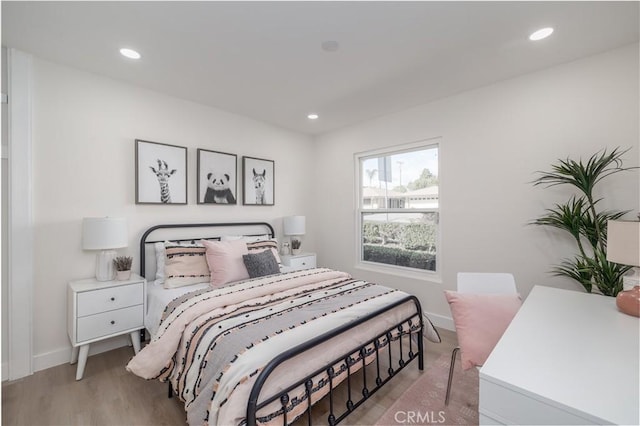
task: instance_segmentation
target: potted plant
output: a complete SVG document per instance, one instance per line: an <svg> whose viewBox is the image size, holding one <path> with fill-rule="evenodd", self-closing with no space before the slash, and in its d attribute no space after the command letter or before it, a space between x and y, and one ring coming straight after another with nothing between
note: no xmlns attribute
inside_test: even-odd
<svg viewBox="0 0 640 426"><path fill-rule="evenodd" d="M552 208L546 209L546 213L531 223L536 225L551 226L565 231L576 241L577 253L573 259L565 259L552 270L555 275L569 277L577 281L590 293L595 289L603 295L615 296L623 289L622 278L625 273L630 270L629 266L609 262L606 258L607 230L607 221L621 218L629 211L597 211L598 203L602 200L594 198L594 187L602 180L614 174L633 169L638 167L622 167L622 157L629 149L622 151L618 147L608 154L606 149L591 156L587 162L566 159L552 165L550 172L537 172L541 175L533 181L534 185L541 185L548 187L559 185L569 185L578 190L578 194L573 196L565 203L557 204Z"/></svg>
<svg viewBox="0 0 640 426"><path fill-rule="evenodd" d="M119 256L114 259L114 265L116 269L116 279L121 281L129 279L131 275L132 257L128 256Z"/></svg>
<svg viewBox="0 0 640 426"><path fill-rule="evenodd" d="M301 245L301 240L297 239L293 239L292 238L291 243L292 254L295 255L299 254Z"/></svg>

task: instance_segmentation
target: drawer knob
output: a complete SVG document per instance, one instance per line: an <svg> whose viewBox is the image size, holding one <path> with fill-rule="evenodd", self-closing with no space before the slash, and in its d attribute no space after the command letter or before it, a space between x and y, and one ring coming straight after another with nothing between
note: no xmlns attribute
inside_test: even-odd
<svg viewBox="0 0 640 426"><path fill-rule="evenodd" d="M110 299L111 301L115 301L115 297L111 297Z"/></svg>
<svg viewBox="0 0 640 426"><path fill-rule="evenodd" d="M113 319L110 323L112 324L110 325L114 325L115 323L115 322Z"/></svg>

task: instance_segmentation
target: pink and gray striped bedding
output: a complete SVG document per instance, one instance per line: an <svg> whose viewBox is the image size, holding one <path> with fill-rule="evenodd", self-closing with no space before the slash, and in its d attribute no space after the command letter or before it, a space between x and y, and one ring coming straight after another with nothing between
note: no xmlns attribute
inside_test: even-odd
<svg viewBox="0 0 640 426"><path fill-rule="evenodd" d="M319 268L246 280L222 287L202 289L180 297L168 305L154 339L131 360L126 369L145 379L170 380L177 394L184 402L189 424L235 425L244 423L249 393L260 371L277 355L305 341L370 313L408 296L403 292L352 278L348 273ZM404 303L386 313L350 330L347 335L341 335L288 361L273 372L264 387L261 395L272 395L356 347L362 345L394 325L410 318L403 330L417 332L420 322L414 304ZM291 393L286 419L292 420L303 411L307 403L302 386ZM258 412L258 421L266 425L276 421L281 413L280 403L273 403ZM318 400L328 391L326 373L321 373L313 381L312 403ZM345 376L346 366L342 362L335 365L334 383ZM370 345L365 356L368 363L375 354L374 345ZM361 366L361 362L350 367L352 372ZM386 337L377 342L382 346L386 345ZM362 356L356 351L354 358Z"/></svg>

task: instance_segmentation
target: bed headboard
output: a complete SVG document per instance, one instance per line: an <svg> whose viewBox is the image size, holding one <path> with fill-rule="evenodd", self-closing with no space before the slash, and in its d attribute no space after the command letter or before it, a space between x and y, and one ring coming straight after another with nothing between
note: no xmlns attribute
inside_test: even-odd
<svg viewBox="0 0 640 426"><path fill-rule="evenodd" d="M166 224L156 225L146 230L142 236L140 242L140 275L144 277L149 276L149 283L155 279L156 269L155 243L164 241L187 242L195 241L203 239L212 240L219 240L223 236L235 235L252 236L263 235L267 234L271 239L276 235L273 228L268 222L239 222L235 223L197 223L175 224Z"/></svg>

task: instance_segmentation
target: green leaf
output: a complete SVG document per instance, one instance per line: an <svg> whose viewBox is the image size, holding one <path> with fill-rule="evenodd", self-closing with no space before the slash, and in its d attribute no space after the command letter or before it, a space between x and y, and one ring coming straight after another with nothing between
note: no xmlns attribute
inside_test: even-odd
<svg viewBox="0 0 640 426"><path fill-rule="evenodd" d="M587 292L591 293L593 285L592 282L592 275L591 270L584 261L584 258L577 257L572 260L564 260L561 264L554 267L552 271L555 276L565 276L573 279L579 282L584 287Z"/></svg>
<svg viewBox="0 0 640 426"><path fill-rule="evenodd" d="M547 214L539 218L532 222L533 224L540 225L550 226L565 230L571 234L576 238L579 238L583 222L586 218L585 217L586 202L584 198L578 198L572 197L566 204L556 204L554 209L546 209Z"/></svg>
<svg viewBox="0 0 640 426"><path fill-rule="evenodd" d="M630 150L630 148L623 151L618 147L608 154L606 149L591 156L585 165L582 160L576 161L570 159L562 160L558 160L559 164L551 166L552 172L538 172L541 176L534 180L534 185L544 185L548 187L565 184L572 185L586 195L588 199L592 199L593 189L598 182L610 175L635 168L622 168L622 156Z"/></svg>

